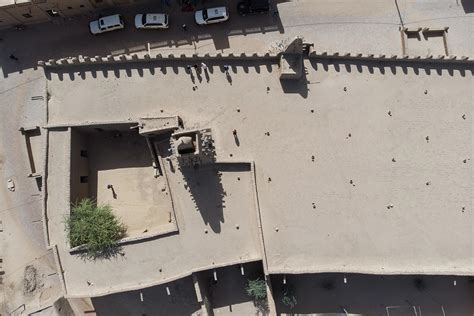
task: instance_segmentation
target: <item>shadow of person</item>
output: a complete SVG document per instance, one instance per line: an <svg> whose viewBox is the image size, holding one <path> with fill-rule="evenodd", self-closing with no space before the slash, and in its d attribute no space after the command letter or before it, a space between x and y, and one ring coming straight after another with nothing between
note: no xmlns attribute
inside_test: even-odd
<svg viewBox="0 0 474 316"><path fill-rule="evenodd" d="M240 142L239 138L237 134L234 135L234 139L236 146L240 147L238 146L240 146Z"/></svg>
<svg viewBox="0 0 474 316"><path fill-rule="evenodd" d="M232 78L228 70L227 72L226 70L225 75L226 73L226 78L230 85L232 85Z"/></svg>
<svg viewBox="0 0 474 316"><path fill-rule="evenodd" d="M205 69L204 71L205 79L206 77L206 82L209 82L210 80L210 78L209 73L207 69Z"/></svg>
<svg viewBox="0 0 474 316"><path fill-rule="evenodd" d="M201 83L203 79L200 72L198 71L196 71L196 76L198 79L199 83Z"/></svg>

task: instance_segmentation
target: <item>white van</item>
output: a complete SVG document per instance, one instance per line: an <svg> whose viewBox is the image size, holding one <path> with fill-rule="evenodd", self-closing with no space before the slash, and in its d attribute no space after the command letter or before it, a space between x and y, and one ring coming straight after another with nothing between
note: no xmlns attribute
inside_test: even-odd
<svg viewBox="0 0 474 316"><path fill-rule="evenodd" d="M98 34L115 30L122 29L125 27L124 21L122 16L118 14L114 15L112 15L99 18L98 20L92 21L89 25L91 34L95 35Z"/></svg>

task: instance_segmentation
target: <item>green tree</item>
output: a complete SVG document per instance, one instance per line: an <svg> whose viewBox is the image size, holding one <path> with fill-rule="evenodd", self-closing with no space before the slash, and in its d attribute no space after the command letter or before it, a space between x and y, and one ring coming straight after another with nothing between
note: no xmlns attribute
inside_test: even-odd
<svg viewBox="0 0 474 316"><path fill-rule="evenodd" d="M264 299L266 299L267 295L266 288L266 283L265 281L260 279L261 278L258 278L254 280L248 280L248 284L246 288L247 294L257 300Z"/></svg>
<svg viewBox="0 0 474 316"><path fill-rule="evenodd" d="M70 215L66 217L65 223L71 247L84 246L86 258L95 259L101 257L107 258L116 254L119 249L117 242L126 235L126 228L120 220L112 213L112 209L110 205L97 205L95 201L89 198L85 198L73 205Z"/></svg>
<svg viewBox="0 0 474 316"><path fill-rule="evenodd" d="M264 315L268 312L267 293L266 283L265 280L260 280L262 279L258 278L254 280L248 280L247 288L245 288L248 295L254 299L254 303L258 310Z"/></svg>

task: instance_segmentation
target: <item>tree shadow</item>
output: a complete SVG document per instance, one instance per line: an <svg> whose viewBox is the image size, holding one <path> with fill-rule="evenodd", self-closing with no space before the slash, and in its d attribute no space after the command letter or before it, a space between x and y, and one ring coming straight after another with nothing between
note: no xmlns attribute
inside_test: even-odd
<svg viewBox="0 0 474 316"><path fill-rule="evenodd" d="M110 260L118 258L119 255L122 256L124 255L123 246L118 243L115 244L100 251L98 252L92 252L92 253L87 250L87 246L84 246L84 248L75 252L72 253L77 255L84 261Z"/></svg>

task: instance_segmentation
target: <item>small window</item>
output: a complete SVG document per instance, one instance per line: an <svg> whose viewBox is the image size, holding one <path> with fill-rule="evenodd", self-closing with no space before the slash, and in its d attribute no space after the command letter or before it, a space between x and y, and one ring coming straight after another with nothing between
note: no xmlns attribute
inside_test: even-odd
<svg viewBox="0 0 474 316"><path fill-rule="evenodd" d="M84 5L81 4L80 7L83 8L84 8Z"/></svg>
<svg viewBox="0 0 474 316"><path fill-rule="evenodd" d="M80 179L80 183L88 183L88 176L81 176Z"/></svg>
<svg viewBox="0 0 474 316"><path fill-rule="evenodd" d="M67 9L71 10L73 8L70 6L68 6Z"/></svg>
<svg viewBox="0 0 474 316"><path fill-rule="evenodd" d="M32 18L33 16L31 14L27 13L21 15L24 17L27 18Z"/></svg>
<svg viewBox="0 0 474 316"><path fill-rule="evenodd" d="M81 150L80 152L80 156L83 157L87 158L88 156L88 151L86 150Z"/></svg>

